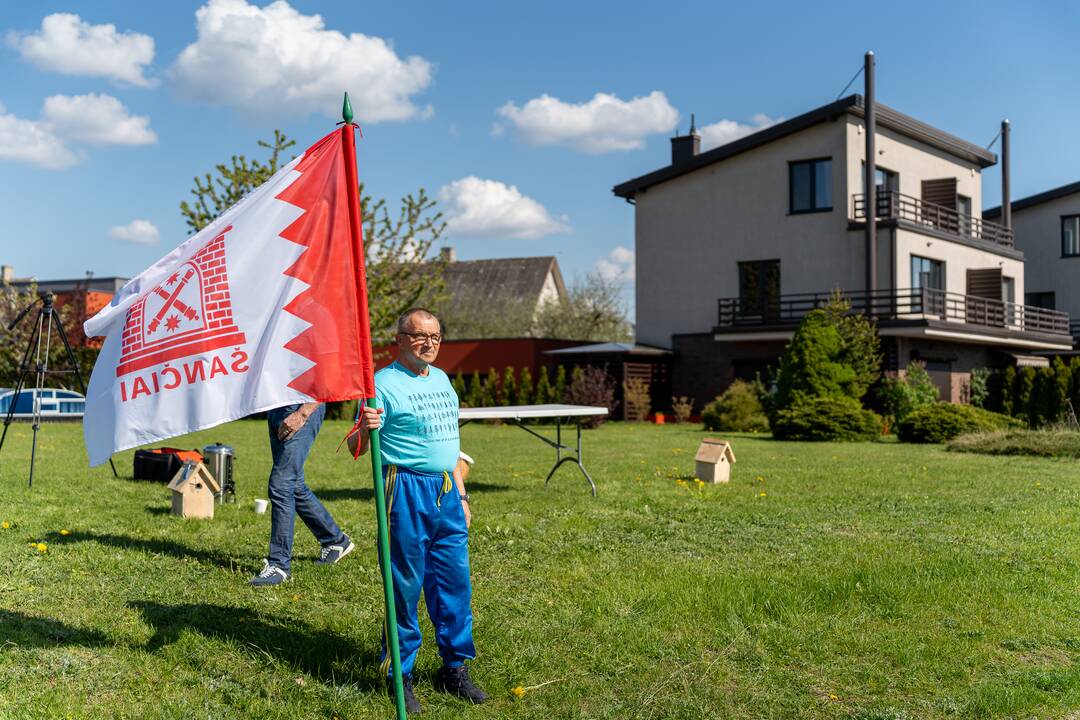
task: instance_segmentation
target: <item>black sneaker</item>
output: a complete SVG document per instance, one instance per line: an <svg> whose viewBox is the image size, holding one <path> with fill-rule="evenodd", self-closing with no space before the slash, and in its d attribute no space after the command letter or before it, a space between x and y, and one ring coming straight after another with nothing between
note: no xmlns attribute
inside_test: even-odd
<svg viewBox="0 0 1080 720"><path fill-rule="evenodd" d="M433 685L436 690L450 694L469 701L475 704L480 704L485 702L489 699L488 695L471 681L466 665L456 667L443 666L436 674Z"/></svg>
<svg viewBox="0 0 1080 720"><path fill-rule="evenodd" d="M316 560L316 564L335 564L355 549L355 545L347 535L343 535L343 539L340 542L321 547L319 558Z"/></svg>
<svg viewBox="0 0 1080 720"><path fill-rule="evenodd" d="M406 710L408 714L421 714L422 708L414 693L412 683L412 679L410 675L402 675L403 691ZM387 684L388 694L392 702L396 703L396 698L393 679L388 677Z"/></svg>

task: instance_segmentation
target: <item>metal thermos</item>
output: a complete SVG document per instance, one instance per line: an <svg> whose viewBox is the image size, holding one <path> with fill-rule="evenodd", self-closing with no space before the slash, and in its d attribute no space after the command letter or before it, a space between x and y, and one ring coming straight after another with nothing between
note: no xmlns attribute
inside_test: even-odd
<svg viewBox="0 0 1080 720"><path fill-rule="evenodd" d="M205 447L202 452L205 458L206 464L221 488L216 496L219 504L227 502L236 502L235 484L233 476L233 467L235 454L233 448L219 443Z"/></svg>

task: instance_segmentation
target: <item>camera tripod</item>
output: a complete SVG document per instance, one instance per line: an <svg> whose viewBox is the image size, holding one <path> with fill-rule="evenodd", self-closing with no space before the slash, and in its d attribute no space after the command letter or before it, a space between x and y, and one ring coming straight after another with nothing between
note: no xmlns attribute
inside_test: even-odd
<svg viewBox="0 0 1080 720"><path fill-rule="evenodd" d="M32 398L32 427L33 435L30 462L28 486L32 488L35 466L37 437L41 424L41 405L40 394L49 375L75 374L80 390L85 398L86 387L79 367L54 304L54 294L42 293L39 298L23 309L7 328L10 333L23 321L34 307L40 305L19 369L19 377L4 422L3 432L0 436L0 447L1 451L23 389L27 386L27 377L34 376L34 388ZM70 365L68 369L49 369L49 357L54 329L62 342ZM119 477L111 458L110 463L114 476ZM35 358L32 366L30 361L32 353Z"/></svg>

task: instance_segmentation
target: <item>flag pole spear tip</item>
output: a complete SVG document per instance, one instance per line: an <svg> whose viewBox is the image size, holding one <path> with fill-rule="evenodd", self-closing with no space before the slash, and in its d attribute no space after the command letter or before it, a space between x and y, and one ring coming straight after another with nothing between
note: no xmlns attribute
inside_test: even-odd
<svg viewBox="0 0 1080 720"><path fill-rule="evenodd" d="M349 97L347 92L345 92L342 110L343 121L347 124L351 124L354 116Z"/></svg>

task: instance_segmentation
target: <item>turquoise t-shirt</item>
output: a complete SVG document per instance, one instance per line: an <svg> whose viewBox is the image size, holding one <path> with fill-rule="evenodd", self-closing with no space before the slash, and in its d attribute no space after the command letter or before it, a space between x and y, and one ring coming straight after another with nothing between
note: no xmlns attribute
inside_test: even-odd
<svg viewBox="0 0 1080 720"><path fill-rule="evenodd" d="M397 361L375 374L376 406L384 409L380 434L382 463L428 473L452 472L458 458L460 448L458 418L459 400L445 372L431 365L427 376L418 376Z"/></svg>

